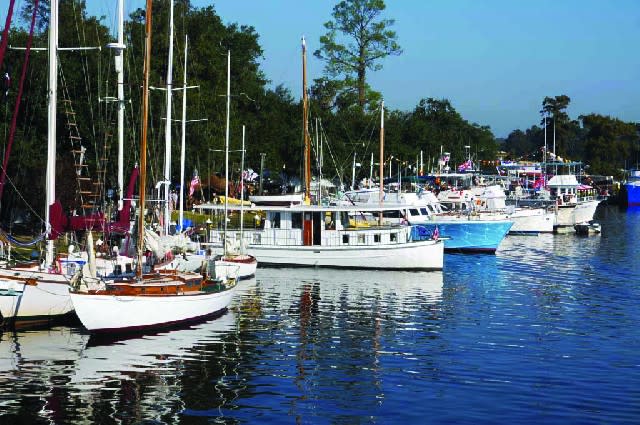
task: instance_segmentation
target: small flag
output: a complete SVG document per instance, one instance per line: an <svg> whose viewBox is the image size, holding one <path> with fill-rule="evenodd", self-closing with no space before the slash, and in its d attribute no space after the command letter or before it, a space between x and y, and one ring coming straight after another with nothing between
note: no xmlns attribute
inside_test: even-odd
<svg viewBox="0 0 640 425"><path fill-rule="evenodd" d="M473 167L473 164L471 160L466 160L465 162L458 166L458 171L460 172L464 171Z"/></svg>
<svg viewBox="0 0 640 425"><path fill-rule="evenodd" d="M437 240L439 239L439 230L438 226L435 226L435 227L432 234L432 239Z"/></svg>
<svg viewBox="0 0 640 425"><path fill-rule="evenodd" d="M189 192L189 196L192 196L198 186L200 186L200 180L198 175L196 174L191 181L190 186Z"/></svg>

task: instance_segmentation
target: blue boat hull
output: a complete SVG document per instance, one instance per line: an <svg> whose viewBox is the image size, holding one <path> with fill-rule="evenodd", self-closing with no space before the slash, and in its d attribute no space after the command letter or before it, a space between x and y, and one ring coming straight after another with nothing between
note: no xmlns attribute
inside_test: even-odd
<svg viewBox="0 0 640 425"><path fill-rule="evenodd" d="M439 237L444 239L445 245L444 244L445 251L454 252L487 252L491 253L495 252L501 242L505 237L512 226L514 222L505 220L495 221L486 221L462 220L460 221L438 221L430 223L421 224L429 233L433 233L437 225Z"/></svg>
<svg viewBox="0 0 640 425"><path fill-rule="evenodd" d="M627 195L627 206L640 206L640 185L637 183L627 183L624 185Z"/></svg>

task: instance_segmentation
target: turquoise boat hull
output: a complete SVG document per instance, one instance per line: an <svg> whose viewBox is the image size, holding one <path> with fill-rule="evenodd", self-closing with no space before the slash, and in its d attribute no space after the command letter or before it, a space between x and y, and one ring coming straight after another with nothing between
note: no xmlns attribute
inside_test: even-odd
<svg viewBox="0 0 640 425"><path fill-rule="evenodd" d="M481 252L494 253L513 225L512 221L504 220L488 221L480 220L458 220L448 221L443 220L418 225L426 229L426 233L433 234L436 228L438 236L443 239L445 243L444 247L445 251L452 252Z"/></svg>

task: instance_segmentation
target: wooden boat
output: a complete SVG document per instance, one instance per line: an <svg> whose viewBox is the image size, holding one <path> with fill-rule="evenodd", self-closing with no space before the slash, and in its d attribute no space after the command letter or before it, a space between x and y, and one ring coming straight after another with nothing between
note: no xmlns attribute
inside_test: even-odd
<svg viewBox="0 0 640 425"><path fill-rule="evenodd" d="M71 301L82 324L91 332L110 334L153 329L201 319L223 313L232 300L236 281L235 277L230 277L228 272L224 277L216 276L214 263L210 262L208 269L201 275L194 273L171 271L148 272L143 274L143 255L145 223L143 214L146 196L146 147L148 123L149 77L150 64L152 0L146 0L146 49L144 67L142 118L142 127L140 147L140 212L138 216L138 230L136 274L132 278L97 279L85 276L72 280L73 289L70 293Z"/></svg>
<svg viewBox="0 0 640 425"><path fill-rule="evenodd" d="M234 293L235 279L206 279L198 274L173 271L162 271L157 273L147 274L140 279L113 281L98 289L88 289L72 291L70 295L77 314L85 328L95 333L142 331L153 328L165 327L187 322L200 320L224 313L231 301Z"/></svg>

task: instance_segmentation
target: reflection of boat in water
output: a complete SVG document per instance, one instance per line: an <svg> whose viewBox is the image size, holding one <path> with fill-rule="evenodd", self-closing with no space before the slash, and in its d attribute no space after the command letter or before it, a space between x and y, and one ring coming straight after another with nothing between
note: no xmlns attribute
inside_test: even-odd
<svg viewBox="0 0 640 425"><path fill-rule="evenodd" d="M69 397L68 390L64 389L66 377L72 374L76 363L85 347L89 336L77 328L60 326L44 330L33 330L0 334L0 386L8 390L0 393L0 419L1 423L11 423L10 417L20 418L21 423L62 423L55 418L65 401ZM25 409L25 398L32 398L29 404L39 406L38 409Z"/></svg>
<svg viewBox="0 0 640 425"><path fill-rule="evenodd" d="M410 272L381 270L374 273L362 270L312 269L283 268L275 269L262 269L258 281L258 289L260 293L268 294L269 297L280 296L280 301L284 303L295 299L300 292L308 289L309 285L317 287L323 304L343 302L366 303L382 300L390 306L415 305L421 303L434 303L441 300L443 288L443 271L419 272Z"/></svg>
<svg viewBox="0 0 640 425"><path fill-rule="evenodd" d="M165 423L178 423L180 413L185 407L185 380L195 379L192 385L210 384L206 377L210 372L214 381L234 372L225 369L228 362L233 370L234 361L221 361L225 352L225 336L236 328L236 317L234 312L230 310L221 317L191 327L108 343L92 336L77 362L74 373L70 374L67 386L81 393L85 415L89 417L108 417L112 418L138 416L150 421ZM108 412L101 412L105 403L112 404ZM120 394L115 402L113 392Z"/></svg>
<svg viewBox="0 0 640 425"><path fill-rule="evenodd" d="M75 373L72 377L70 384L86 388L99 388L103 386L106 380L117 379L134 379L135 375L155 371L161 374L163 370L169 371L171 363L185 359L196 359L202 346L209 343L219 343L223 335L234 329L236 321L235 313L231 310L217 318L197 325L179 329L140 336L136 338L108 341L92 335L88 342L87 347L78 361ZM176 372L171 370L171 375Z"/></svg>

